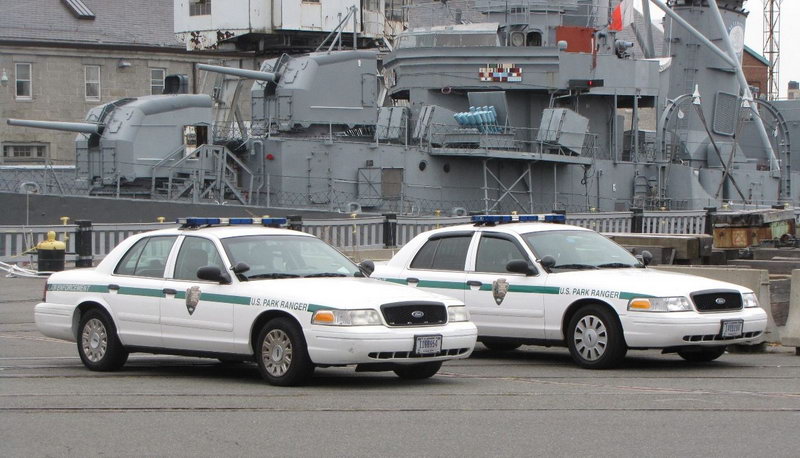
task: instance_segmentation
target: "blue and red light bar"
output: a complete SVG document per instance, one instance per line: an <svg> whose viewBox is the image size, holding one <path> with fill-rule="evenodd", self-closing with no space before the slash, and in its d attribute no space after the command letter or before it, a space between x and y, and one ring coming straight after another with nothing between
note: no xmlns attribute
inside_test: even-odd
<svg viewBox="0 0 800 458"><path fill-rule="evenodd" d="M472 216L472 222L476 224L486 224L490 225L499 224L519 222L535 222L564 223L566 222L566 216L562 214L540 214L536 215L476 215Z"/></svg>
<svg viewBox="0 0 800 458"><path fill-rule="evenodd" d="M228 218L212 217L188 217L186 218L178 218L175 222L185 228L195 228L203 226L221 226L244 225L260 225L272 227L282 226L287 224L287 218L271 218L267 217L263 218L235 217Z"/></svg>

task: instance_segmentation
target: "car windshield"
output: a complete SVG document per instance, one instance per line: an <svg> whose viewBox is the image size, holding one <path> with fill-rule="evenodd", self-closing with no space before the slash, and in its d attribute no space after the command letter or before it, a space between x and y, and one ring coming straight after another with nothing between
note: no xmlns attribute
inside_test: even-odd
<svg viewBox="0 0 800 458"><path fill-rule="evenodd" d="M242 274L248 280L305 277L329 277L354 276L359 270L357 266L342 254L324 242L314 237L287 235L255 235L221 239L222 243L233 265L243 262L251 268Z"/></svg>
<svg viewBox="0 0 800 458"><path fill-rule="evenodd" d="M641 263L625 249L598 233L591 231L576 231L565 230L561 231L548 231L523 234L524 238L539 259L549 255L556 260L552 269L557 270L561 269L568 270L643 267Z"/></svg>

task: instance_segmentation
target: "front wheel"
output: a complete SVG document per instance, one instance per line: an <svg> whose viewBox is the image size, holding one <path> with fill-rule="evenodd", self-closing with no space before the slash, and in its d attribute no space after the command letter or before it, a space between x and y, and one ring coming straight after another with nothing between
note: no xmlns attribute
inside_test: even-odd
<svg viewBox="0 0 800 458"><path fill-rule="evenodd" d="M570 320L567 335L569 350L574 361L581 367L595 369L604 369L618 366L625 356L627 349L620 325L613 312L602 306L593 304L582 307Z"/></svg>
<svg viewBox="0 0 800 458"><path fill-rule="evenodd" d="M726 350L727 346L720 346L716 347L703 347L696 349L677 351L678 355L685 360L691 362L709 362L715 360L724 354Z"/></svg>
<svg viewBox="0 0 800 458"><path fill-rule="evenodd" d="M79 354L84 366L93 371L114 371L119 369L127 362L128 354L119 340L112 320L107 314L95 309L84 313L79 323L79 332L77 340Z"/></svg>
<svg viewBox="0 0 800 458"><path fill-rule="evenodd" d="M395 374L402 379L411 380L416 380L430 378L438 372L442 365L442 361L435 361L433 362L420 363L408 365L404 365L394 369Z"/></svg>
<svg viewBox="0 0 800 458"><path fill-rule="evenodd" d="M305 340L301 330L294 322L287 318L275 318L266 323L259 335L256 345L256 357L259 369L263 378L271 384L281 386L295 386L303 384L313 374L314 366L308 355Z"/></svg>

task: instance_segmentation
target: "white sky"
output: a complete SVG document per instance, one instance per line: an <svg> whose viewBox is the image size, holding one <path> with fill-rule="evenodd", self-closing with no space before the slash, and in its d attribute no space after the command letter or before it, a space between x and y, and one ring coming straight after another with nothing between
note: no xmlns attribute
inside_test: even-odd
<svg viewBox="0 0 800 458"><path fill-rule="evenodd" d="M800 41L800 27L797 23L797 19L800 19L800 0L783 0L780 11L780 44L779 77L780 98L786 98L788 81L800 81L800 54L794 48ZM746 10L750 12L746 23L745 44L763 56L763 0L747 0L744 5ZM659 22L663 14L659 8L651 3L651 11L654 22Z"/></svg>

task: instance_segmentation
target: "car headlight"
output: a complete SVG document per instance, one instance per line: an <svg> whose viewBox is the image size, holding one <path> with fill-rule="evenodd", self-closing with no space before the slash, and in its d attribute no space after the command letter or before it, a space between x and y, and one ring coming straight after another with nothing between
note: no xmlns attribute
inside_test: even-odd
<svg viewBox="0 0 800 458"><path fill-rule="evenodd" d="M756 308L760 307L757 297L755 293L742 293L743 307L746 308Z"/></svg>
<svg viewBox="0 0 800 458"><path fill-rule="evenodd" d="M375 310L371 309L360 309L358 310L320 310L314 313L312 317L312 324L338 326L352 326L375 325L381 325L382 323L379 313Z"/></svg>
<svg viewBox="0 0 800 458"><path fill-rule="evenodd" d="M470 320L469 312L465 306L449 306L448 309L448 322L464 322Z"/></svg>
<svg viewBox="0 0 800 458"><path fill-rule="evenodd" d="M692 305L686 297L661 297L659 298L635 298L630 300L628 304L628 311L634 311L659 312L673 312L692 311Z"/></svg>

